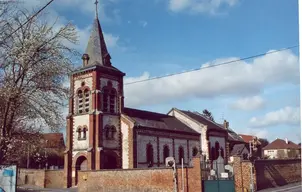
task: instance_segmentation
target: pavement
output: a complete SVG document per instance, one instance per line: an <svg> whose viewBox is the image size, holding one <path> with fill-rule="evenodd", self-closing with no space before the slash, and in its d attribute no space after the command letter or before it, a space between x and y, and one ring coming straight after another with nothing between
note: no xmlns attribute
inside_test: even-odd
<svg viewBox="0 0 302 192"><path fill-rule="evenodd" d="M286 185L281 187L272 188L256 191L259 192L301 192L302 190L302 186L300 181L299 183L295 183Z"/></svg>
<svg viewBox="0 0 302 192"><path fill-rule="evenodd" d="M21 185L23 186L18 186L16 191L19 192L77 192L77 188L60 189L43 188L35 186L25 185Z"/></svg>

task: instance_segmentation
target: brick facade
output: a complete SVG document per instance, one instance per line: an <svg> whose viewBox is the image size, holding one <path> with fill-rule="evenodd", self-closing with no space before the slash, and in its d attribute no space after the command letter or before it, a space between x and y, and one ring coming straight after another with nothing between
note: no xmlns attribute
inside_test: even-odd
<svg viewBox="0 0 302 192"><path fill-rule="evenodd" d="M173 191L173 185L174 187L172 169L170 168L158 168L156 169L137 169L96 171L80 171L79 176L78 191L104 191L102 192L111 191L129 191L133 192L148 191L159 191L168 192ZM200 158L193 158L193 168L184 168L184 188L186 192L192 191L193 192L197 191L201 191ZM181 190L181 169L178 169L178 189Z"/></svg>

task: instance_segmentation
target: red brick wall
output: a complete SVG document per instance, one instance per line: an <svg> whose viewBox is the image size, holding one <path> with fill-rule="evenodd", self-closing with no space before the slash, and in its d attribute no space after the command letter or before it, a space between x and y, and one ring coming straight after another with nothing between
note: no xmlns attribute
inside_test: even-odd
<svg viewBox="0 0 302 192"><path fill-rule="evenodd" d="M255 161L255 166L257 181L257 189L262 189L280 186L301 181L301 160L299 159L294 159L292 160L259 160Z"/></svg>
<svg viewBox="0 0 302 192"><path fill-rule="evenodd" d="M92 171L85 171L79 172L79 176L78 191L120 191L138 192L145 191L156 191L169 192L173 191L173 172L171 168L158 168L154 169L138 169L116 170ZM193 162L194 168L184 168L184 188L186 192L192 192L201 191L200 158L194 158ZM178 185L179 191L181 188L181 171L182 170L178 169Z"/></svg>
<svg viewBox="0 0 302 192"><path fill-rule="evenodd" d="M45 173L45 187L48 188L63 188L64 186L64 179L63 181L64 174L64 170L46 170Z"/></svg>
<svg viewBox="0 0 302 192"><path fill-rule="evenodd" d="M234 157L234 164L233 162L234 173L235 179L234 177L235 183L235 191L237 192L241 192L246 190L249 191L251 186L250 187L252 177L251 176L251 162L249 161L241 161L241 158L239 157ZM253 175L254 187L255 190L256 188L256 179L255 175Z"/></svg>
<svg viewBox="0 0 302 192"><path fill-rule="evenodd" d="M63 181L64 171L62 170L57 170L29 169L19 169L18 172L18 176L17 185L32 185L44 188L44 187L53 188L63 188L64 186L64 179Z"/></svg>

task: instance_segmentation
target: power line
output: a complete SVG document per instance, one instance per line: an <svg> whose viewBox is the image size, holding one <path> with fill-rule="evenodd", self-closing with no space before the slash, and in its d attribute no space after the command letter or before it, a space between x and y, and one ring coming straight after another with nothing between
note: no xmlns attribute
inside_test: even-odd
<svg viewBox="0 0 302 192"><path fill-rule="evenodd" d="M182 74L187 73L198 71L209 68L211 68L215 67L229 64L250 59L266 55L272 54L274 53L283 51L295 48L299 46L300 45L294 45L296 46L292 46L285 48L281 49L269 52L270 53L264 53L251 56L239 59L234 60L221 63L215 65L205 66L207 67L198 68L187 71L180 72L167 75L160 76L158 77L154 77L142 80L135 81L123 84L125 85L129 85L144 82L159 79Z"/></svg>
<svg viewBox="0 0 302 192"><path fill-rule="evenodd" d="M55 0L51 0L37 12L33 15L25 22L10 34L4 38L5 39L1 41L3 42L10 37L17 31L20 29L35 17L48 6Z"/></svg>

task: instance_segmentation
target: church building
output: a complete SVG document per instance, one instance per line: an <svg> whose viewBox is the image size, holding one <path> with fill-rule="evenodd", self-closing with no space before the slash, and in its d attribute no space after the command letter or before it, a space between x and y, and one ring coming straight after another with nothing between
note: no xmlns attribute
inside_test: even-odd
<svg viewBox="0 0 302 192"><path fill-rule="evenodd" d="M165 158L170 156L174 157L177 164L180 165L182 161L185 165L189 165L192 157L198 155L200 151L200 133L199 133L175 117L170 115L157 113L124 107L124 101L123 78L125 74L113 66L110 61L111 57L107 49L99 20L96 13L93 25L92 31L87 45L86 52L82 57L83 62L82 67L74 71L70 77L70 90L72 95L69 99L69 112L67 118L66 137L66 150L64 154L64 179L65 187L69 187L77 185L78 170L122 169L160 167L165 166Z"/></svg>

